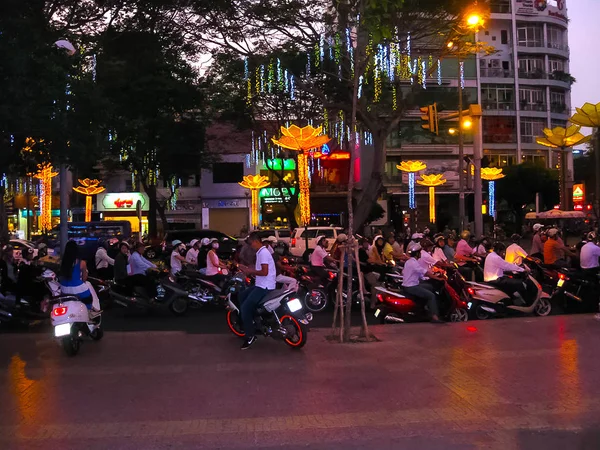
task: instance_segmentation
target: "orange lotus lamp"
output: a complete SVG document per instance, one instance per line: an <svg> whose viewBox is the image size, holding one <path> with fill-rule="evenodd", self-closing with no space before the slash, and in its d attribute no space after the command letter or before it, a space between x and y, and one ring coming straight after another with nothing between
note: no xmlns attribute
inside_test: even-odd
<svg viewBox="0 0 600 450"><path fill-rule="evenodd" d="M543 132L545 136L536 138L536 142L541 145L558 150L559 158L559 178L560 200L561 209L566 209L569 201L566 189L566 159L565 154L568 148L585 143L591 140L592 136L585 136L580 132L581 126L577 125L573 125L566 128L560 127L556 127L552 129L544 128Z"/></svg>
<svg viewBox="0 0 600 450"><path fill-rule="evenodd" d="M91 221L92 205L92 196L100 193L105 191L105 187L100 186L101 180L93 179L85 178L87 179L77 179L81 186L74 187L73 190L78 193L82 194L86 196L85 219L86 223Z"/></svg>
<svg viewBox="0 0 600 450"><path fill-rule="evenodd" d="M259 214L258 195L258 191L263 188L268 186L270 183L266 176L256 175L247 175L243 177L243 181L239 183L239 185L250 190L251 192L251 224L253 228L258 227L259 223Z"/></svg>
<svg viewBox="0 0 600 450"><path fill-rule="evenodd" d="M299 195L299 200L300 214L302 225L307 225L310 221L311 216L310 211L310 187L308 161L308 154L310 150L321 147L331 140L327 135L321 135L322 131L322 125L316 128L309 125L302 128L292 124L289 128L281 127L282 136L278 139L272 138L272 142L280 147L299 152L298 157Z"/></svg>
<svg viewBox="0 0 600 450"><path fill-rule="evenodd" d="M435 187L440 186L448 181L444 177L443 179L443 174L430 174L428 175L421 175L421 180L417 180L418 184L429 187L429 219L430 223L436 223L435 193Z"/></svg>
<svg viewBox="0 0 600 450"><path fill-rule="evenodd" d="M41 229L45 231L50 230L52 226L51 218L52 186L52 178L59 174L53 171L53 167L50 163L38 164L38 172L33 176L40 180L40 194L39 198L40 212L40 218L39 225Z"/></svg>
<svg viewBox="0 0 600 450"><path fill-rule="evenodd" d="M415 173L422 170L426 169L426 164L421 161L402 161L399 165L395 166L400 170L408 173L409 179L409 209L416 209L415 192Z"/></svg>

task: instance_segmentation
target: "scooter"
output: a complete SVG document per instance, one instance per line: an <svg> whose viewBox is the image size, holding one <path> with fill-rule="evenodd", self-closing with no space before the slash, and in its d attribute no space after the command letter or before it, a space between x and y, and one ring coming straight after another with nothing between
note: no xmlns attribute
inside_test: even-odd
<svg viewBox="0 0 600 450"><path fill-rule="evenodd" d="M148 311L157 309L167 305L173 314L179 316L186 313L191 299L189 293L176 283L174 276L165 271L161 272L151 269L147 273L148 276L153 277L156 283L157 296L155 301L151 301L143 288L137 285L132 289L127 286L115 283L110 286L109 294L111 299L116 303L124 307L141 309Z"/></svg>
<svg viewBox="0 0 600 450"><path fill-rule="evenodd" d="M74 296L61 296L55 299L56 303L53 307L51 314L51 318L54 329L54 336L62 346L68 356L74 356L78 354L82 340L86 336L95 341L101 340L104 334L101 325L101 312L95 318L90 318L90 314L87 306Z"/></svg>
<svg viewBox="0 0 600 450"><path fill-rule="evenodd" d="M516 278L526 276L525 281L532 284L537 291L534 299L529 304L523 305L515 305L513 299L509 295L492 285L474 282L468 282L469 288L472 293L473 305L471 309L473 316L480 320L484 320L496 315L505 315L511 313L535 314L539 316L545 316L549 315L552 309L550 299L550 295L543 291L542 287L538 281L530 274L525 272L520 272L510 275Z"/></svg>
<svg viewBox="0 0 600 450"><path fill-rule="evenodd" d="M566 313L581 313L598 312L600 296L600 275L596 273L587 274L579 270L562 269L558 272L556 285L553 291L551 300L553 304Z"/></svg>
<svg viewBox="0 0 600 450"><path fill-rule="evenodd" d="M405 294L401 287L391 288L387 285L375 287L378 303L374 314L382 324L389 323L402 323L408 321L426 321L430 317L423 302ZM466 322L469 318L468 310L472 304L469 291L461 288L464 279L457 270L449 270L449 277L440 286L438 293L440 316L450 322Z"/></svg>
<svg viewBox="0 0 600 450"><path fill-rule="evenodd" d="M280 290L271 291L259 304L255 312L254 322L257 332L263 335L283 340L287 345L295 349L301 348L307 343L308 326L313 317L310 312L304 313L302 303L293 290ZM239 302L228 294L227 303L227 324L232 333L240 338L245 336L241 320Z"/></svg>

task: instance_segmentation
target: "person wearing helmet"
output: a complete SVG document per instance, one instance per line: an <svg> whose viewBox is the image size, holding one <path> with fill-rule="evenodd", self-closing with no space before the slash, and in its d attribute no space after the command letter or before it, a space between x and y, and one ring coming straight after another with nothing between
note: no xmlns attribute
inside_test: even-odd
<svg viewBox="0 0 600 450"><path fill-rule="evenodd" d="M442 279L439 275L424 267L420 262L422 248L420 244L412 242L407 248L407 253L409 258L405 263L403 271L403 279L402 284L404 292L408 295L427 302L428 307L432 323L442 323L439 317L439 310L437 297L431 285L421 283L428 278L442 281Z"/></svg>
<svg viewBox="0 0 600 450"><path fill-rule="evenodd" d="M172 243L173 248L170 256L170 260L171 274L175 275L181 271L184 263L186 263L185 252L186 252L186 248L185 244L181 241L176 239Z"/></svg>
<svg viewBox="0 0 600 450"><path fill-rule="evenodd" d="M485 260L484 269L484 281L493 285L513 298L517 292L522 300L527 293L527 289L523 282L504 275L504 272L524 272L523 268L515 264L505 261L504 256L507 247L501 242L496 242L493 247L493 251L489 253Z"/></svg>
<svg viewBox="0 0 600 450"><path fill-rule="evenodd" d="M197 265L198 269L205 272L207 265L207 255L210 249L210 239L206 237L199 242L199 250L197 256Z"/></svg>
<svg viewBox="0 0 600 450"><path fill-rule="evenodd" d="M598 238L595 232L591 231L587 236L587 243L581 248L580 255L580 267L587 273L592 274L597 273L600 266L600 246L598 246Z"/></svg>
<svg viewBox="0 0 600 450"><path fill-rule="evenodd" d="M109 257L107 252L108 242L106 238L101 238L98 240L99 246L95 254L95 263L96 271L99 277L103 280L108 280L113 278L113 268L110 266L114 266L115 262L113 258Z"/></svg>
<svg viewBox="0 0 600 450"><path fill-rule="evenodd" d="M519 234L513 234L511 237L512 244L506 249L506 253L505 260L510 263L521 265L525 257L526 259L528 255L523 248L519 245L521 237Z"/></svg>
<svg viewBox="0 0 600 450"><path fill-rule="evenodd" d="M141 242L134 243L133 251L129 259L130 274L125 281L128 286L142 286L151 300L157 296L156 283L145 273L149 270L157 269L156 265L146 259L143 255L146 246ZM115 265L115 279L117 270ZM124 251L123 247L121 247L121 251Z"/></svg>
<svg viewBox="0 0 600 450"><path fill-rule="evenodd" d="M561 267L567 266L567 256L576 257L575 253L565 246L559 236L559 230L556 228L550 228L546 234L548 238L544 245L544 263Z"/></svg>
<svg viewBox="0 0 600 450"><path fill-rule="evenodd" d="M531 248L529 253L532 257L542 259L544 250L544 244L542 240L542 233L543 225L539 223L535 223L532 228L534 233L532 239L532 243Z"/></svg>
<svg viewBox="0 0 600 450"><path fill-rule="evenodd" d="M339 233L331 249L330 253L332 257L333 261L339 262L342 252L342 246L345 245L348 240L348 236L344 233ZM347 263L347 255L345 258L345 266Z"/></svg>
<svg viewBox="0 0 600 450"><path fill-rule="evenodd" d="M219 285L223 282L226 277L221 271L227 267L223 262L221 262L218 256L217 251L219 247L219 242L217 238L211 238L210 241L210 248L207 254L206 261L206 276L211 278L215 283Z"/></svg>
<svg viewBox="0 0 600 450"><path fill-rule="evenodd" d="M314 250L310 256L310 263L312 271L320 278L323 280L327 280L327 272L325 269L325 264L330 264L335 261L329 256L327 251L328 245L328 239L323 235L321 235L316 238L316 246Z"/></svg>
<svg viewBox="0 0 600 450"><path fill-rule="evenodd" d="M185 256L185 258L186 262L193 265L197 265L198 259L200 241L197 239L193 239L190 243L190 248L187 252Z"/></svg>
<svg viewBox="0 0 600 450"><path fill-rule="evenodd" d="M443 249L446 247L446 240L443 234L439 233L434 238L435 246L432 255L433 259L438 263L447 264L450 262Z"/></svg>

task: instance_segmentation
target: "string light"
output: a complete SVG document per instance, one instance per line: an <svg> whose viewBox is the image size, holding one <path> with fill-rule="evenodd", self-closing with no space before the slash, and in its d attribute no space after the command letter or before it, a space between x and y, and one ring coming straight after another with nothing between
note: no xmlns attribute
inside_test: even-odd
<svg viewBox="0 0 600 450"><path fill-rule="evenodd" d="M290 98L293 100L295 100L295 86L294 75L291 75L290 80Z"/></svg>
<svg viewBox="0 0 600 450"><path fill-rule="evenodd" d="M426 66L426 62L424 61L422 61L422 67L421 82L423 89L426 89L426 75L427 71Z"/></svg>
<svg viewBox="0 0 600 450"><path fill-rule="evenodd" d="M442 85L442 75L441 62L439 58L437 61L437 81L438 85Z"/></svg>
<svg viewBox="0 0 600 450"><path fill-rule="evenodd" d="M263 188L268 186L270 184L268 179L266 176L256 175L247 175L243 177L243 181L238 183L241 186L245 188L250 190L251 194L251 224L253 228L257 228L259 224L259 212L258 191Z"/></svg>
<svg viewBox="0 0 600 450"><path fill-rule="evenodd" d="M39 199L40 215L40 227L43 231L47 231L52 228L51 217L52 187L52 178L59 174L53 171L52 165L48 163L38 165L38 172L33 176L40 180L40 195Z"/></svg>
<svg viewBox="0 0 600 450"><path fill-rule="evenodd" d="M416 207L415 194L415 173L411 171L408 175L409 179L409 208L411 209L415 209Z"/></svg>
<svg viewBox="0 0 600 450"><path fill-rule="evenodd" d="M421 161L402 161L399 165L395 166L400 170L408 173L409 185L409 209L416 209L415 190L415 172L417 172L426 169L426 164Z"/></svg>
<svg viewBox="0 0 600 450"><path fill-rule="evenodd" d="M285 69L284 74L284 92L287 93L289 92L289 80L288 71L289 70Z"/></svg>
<svg viewBox="0 0 600 450"><path fill-rule="evenodd" d="M307 56L306 71L306 77L309 78L311 77L311 56L310 52L307 52Z"/></svg>
<svg viewBox="0 0 600 450"><path fill-rule="evenodd" d="M394 111L397 110L397 89L395 85L394 84L392 91L392 106Z"/></svg>
<svg viewBox="0 0 600 450"><path fill-rule="evenodd" d="M431 224L436 222L435 194L435 187L445 184L447 180L443 178L443 174L431 174L429 175L421 175L422 180L417 180L417 183L429 187L429 220Z"/></svg>
<svg viewBox="0 0 600 450"><path fill-rule="evenodd" d="M260 67L260 92L262 93L266 92L264 91L265 83L265 67L266 66L262 65Z"/></svg>
<svg viewBox="0 0 600 450"><path fill-rule="evenodd" d="M359 78L358 92L357 95L359 99L360 99L362 95L363 81L363 75L360 75Z"/></svg>
<svg viewBox="0 0 600 450"><path fill-rule="evenodd" d="M267 83L267 89L268 93L271 93L273 89L274 77L274 66L273 59L271 59L268 66Z"/></svg>
<svg viewBox="0 0 600 450"><path fill-rule="evenodd" d="M255 91L257 94L261 92L261 88L260 90L261 84L260 71L260 67L257 67L255 70Z"/></svg>
<svg viewBox="0 0 600 450"><path fill-rule="evenodd" d="M324 60L324 52L325 42L325 38L324 34L321 34L319 44L319 53L320 61L323 62Z"/></svg>
<svg viewBox="0 0 600 450"><path fill-rule="evenodd" d="M424 77L423 62L421 57L417 57L419 58L416 61L416 65L415 70L417 73L417 80L418 84L423 85L425 81L424 82Z"/></svg>
<svg viewBox="0 0 600 450"><path fill-rule="evenodd" d="M283 90L284 87L283 74L281 66L281 61L278 57L277 59L277 77L278 85L280 90Z"/></svg>
<svg viewBox="0 0 600 450"><path fill-rule="evenodd" d="M462 60L460 63L460 85L461 89L464 89L465 85L464 70L464 63Z"/></svg>
<svg viewBox="0 0 600 450"><path fill-rule="evenodd" d="M495 205L495 181L491 180L493 181L489 181L488 192L489 214L491 216L495 219L496 214Z"/></svg>

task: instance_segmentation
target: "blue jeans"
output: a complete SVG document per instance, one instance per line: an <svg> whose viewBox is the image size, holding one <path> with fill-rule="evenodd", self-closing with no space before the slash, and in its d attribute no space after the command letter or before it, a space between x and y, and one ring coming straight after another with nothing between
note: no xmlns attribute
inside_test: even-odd
<svg viewBox="0 0 600 450"><path fill-rule="evenodd" d="M269 292L269 290L254 286L253 286L240 293L241 317L246 339L249 339L255 335L255 326L253 321L254 317L254 313L259 303Z"/></svg>
<svg viewBox="0 0 600 450"><path fill-rule="evenodd" d="M435 293L428 287L427 288L419 285L415 286L403 287L403 291L410 296L417 297L415 298L427 301L428 308L431 315L439 316L439 310L437 302L437 297Z"/></svg>

